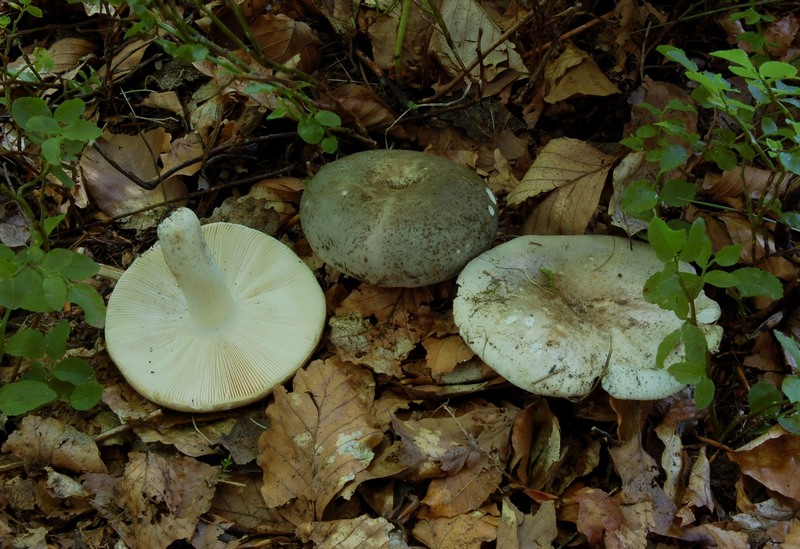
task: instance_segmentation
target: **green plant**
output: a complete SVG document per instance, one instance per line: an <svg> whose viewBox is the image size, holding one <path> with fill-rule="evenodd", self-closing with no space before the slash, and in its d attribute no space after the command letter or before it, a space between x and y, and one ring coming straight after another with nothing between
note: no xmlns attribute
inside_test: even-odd
<svg viewBox="0 0 800 549"><path fill-rule="evenodd" d="M59 187L51 182L52 175L67 189L75 185L71 173L83 148L101 135L101 130L83 118L86 108L83 100L75 98L62 101L54 109L43 98L24 96L12 101L10 111L20 142L24 144L32 157L38 159L39 171L30 181L14 184L9 174L0 185L0 193L14 202L29 223L31 243L17 252L0 243L0 352L12 365L10 381L0 388L0 412L10 415L22 414L58 399L64 399L77 409L89 409L99 402L103 388L96 382L93 369L85 359L68 356L69 323L65 320L53 320L51 313L59 313L70 302L82 307L87 324L99 328L103 326L105 310L103 299L92 286L80 282L97 273L100 267L90 258L67 249L50 247L50 235L65 218L65 214L51 216L44 201L49 188ZM35 51L33 60L8 76L22 82L37 82L39 64L50 58ZM22 316L22 310L35 314L29 316L31 327L22 327L5 340L12 316ZM42 15L26 3L21 3L20 14ZM48 330L39 330L38 325L52 323Z"/></svg>
<svg viewBox="0 0 800 549"><path fill-rule="evenodd" d="M685 76L695 84L692 97L700 107L715 112L714 120L725 119L729 124L712 126L703 138L697 133L689 132L682 114L696 112L695 106L678 99L670 100L663 109L646 104L640 106L654 115L655 122L644 125L621 142L634 150L642 152L646 161L655 164L655 177L632 182L623 193L620 206L627 216L649 221L647 236L666 268L649 279L644 289L646 299L674 312L684 322L681 328L668 336L659 347L657 362L662 367L667 356L678 344L683 346L685 359L669 367L670 373L679 381L695 385L697 405L702 408L711 404L715 387L709 376L707 343L695 314L693 302L706 284L722 288L740 302L746 297L765 296L776 299L783 295L782 285L776 277L753 266L726 271L739 261L741 245L725 246L714 255L703 218L697 218L691 225L681 221L666 222L665 208L680 208L696 200L696 187L686 167L690 157L697 156L723 170L741 170L745 193L746 214L751 228L751 257L756 258L757 231L768 220L778 220L792 227L800 227L800 216L794 211L783 212L778 191L787 174L800 174L800 124L797 120L800 104L797 68L788 63L769 60L765 54L749 54L742 49L711 52L712 56L726 62L728 71L744 80L744 88L738 88L719 73L703 71L680 49L672 46L659 46L657 51L683 67ZM760 193L749 192L743 169L753 166L769 171L770 184ZM750 25L766 20L752 10L735 15ZM755 405L761 409L776 394L761 398L768 389L758 388L754 392ZM784 395L796 406L797 384L790 376ZM762 33L757 30L748 34L749 40L759 48L767 46ZM699 273L680 271L680 262L695 263Z"/></svg>

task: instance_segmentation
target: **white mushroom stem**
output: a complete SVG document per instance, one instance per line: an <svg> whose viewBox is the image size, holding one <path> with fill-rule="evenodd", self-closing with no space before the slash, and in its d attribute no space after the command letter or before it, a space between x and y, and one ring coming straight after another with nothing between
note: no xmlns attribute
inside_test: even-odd
<svg viewBox="0 0 800 549"><path fill-rule="evenodd" d="M235 308L235 302L227 285L219 266L213 256L202 232L200 222L194 213L188 208L178 208L160 224L157 231L164 259L175 279L185 298L188 308L192 327L202 330L211 330L225 324L233 315Z"/></svg>

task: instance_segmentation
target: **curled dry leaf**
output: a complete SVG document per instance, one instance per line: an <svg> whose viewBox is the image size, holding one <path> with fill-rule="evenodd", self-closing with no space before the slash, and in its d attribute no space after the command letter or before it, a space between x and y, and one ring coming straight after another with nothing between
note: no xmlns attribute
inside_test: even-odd
<svg viewBox="0 0 800 549"><path fill-rule="evenodd" d="M423 341L423 345L427 352L426 359L429 367L434 375L446 374L452 372L456 365L465 361L475 356L475 353L469 348L461 337L457 335L453 335L442 338L434 337L429 337Z"/></svg>
<svg viewBox="0 0 800 549"><path fill-rule="evenodd" d="M583 234L595 211L609 171L616 157L601 152L584 142L569 138L559 138L551 141L545 146L519 184L508 196L508 203L513 205L544 193L551 193L535 207L522 227L522 234Z"/></svg>
<svg viewBox="0 0 800 549"><path fill-rule="evenodd" d="M366 547L377 549L403 549L408 547L401 532L383 517L373 518L363 515L352 519L321 522L305 523L299 526L296 531L296 535L304 542L313 541L316 549L359 549Z"/></svg>
<svg viewBox="0 0 800 549"><path fill-rule="evenodd" d="M505 549L538 549L551 548L553 542L558 534L556 519L555 505L553 501L544 501L534 515L521 513L509 498L504 498L500 523L498 527L497 540L497 547Z"/></svg>
<svg viewBox="0 0 800 549"><path fill-rule="evenodd" d="M768 488L795 500L800 502L800 477L797 473L797 464L800 460L800 436L788 432L781 427L776 425L766 433L734 451L727 454L729 459L740 466L743 473L753 478Z"/></svg>
<svg viewBox="0 0 800 549"><path fill-rule="evenodd" d="M479 3L474 0L442 0L440 7L440 15L449 35L447 38L440 28L431 39L430 50L440 61L446 70L452 75L461 74L464 68L472 63L478 57L478 49L484 54L480 64L473 69L470 74L475 79L482 78L490 82L506 69L511 69L520 75L526 74L527 70L513 43L507 40L489 52L489 47L498 41L503 33L487 14Z"/></svg>
<svg viewBox="0 0 800 549"><path fill-rule="evenodd" d="M516 475L522 485L534 490L545 489L554 481L562 460L561 433L559 422L550 409L546 400L542 399L534 402L518 415L514 422L511 437L513 452L511 460L511 469L516 468Z"/></svg>
<svg viewBox="0 0 800 549"><path fill-rule="evenodd" d="M295 375L292 393L279 386L274 391L275 401L266 409L270 427L260 437L258 464L263 470L262 496L269 507L277 507L297 499L308 502L316 518L321 519L328 504L348 486L358 473L366 469L374 456L373 450L383 438L370 411L359 392L364 390L352 382L348 369L354 366L343 364L335 358L325 361L316 360Z"/></svg>
<svg viewBox="0 0 800 549"><path fill-rule="evenodd" d="M621 92L603 73L595 61L589 54L569 43L560 56L548 63L544 72L544 77L547 91L543 99L549 103L555 103L576 96L606 96Z"/></svg>
<svg viewBox="0 0 800 549"><path fill-rule="evenodd" d="M389 106L373 93L368 87L353 83L349 83L338 87L333 93L333 97L344 112L340 112L346 125L354 124L367 130L371 128L380 126L386 128L393 124L398 118Z"/></svg>
<svg viewBox="0 0 800 549"><path fill-rule="evenodd" d="M218 468L204 464L191 458L166 458L153 454L131 453L121 480L104 474L87 475L84 486L93 493L93 504L104 518L106 518L129 547L167 547L174 541L189 538L195 530L200 516L209 510L214 493L214 486L217 480Z"/></svg>
<svg viewBox="0 0 800 549"><path fill-rule="evenodd" d="M29 415L24 417L16 430L11 433L2 447L2 452L10 452L22 460L27 471L32 471L48 465L60 469L81 473L104 473L107 469L100 456L99 450L91 437L60 421L52 418L44 418L34 415Z"/></svg>
<svg viewBox="0 0 800 549"><path fill-rule="evenodd" d="M782 197L791 182L796 176L790 173L785 175L781 178L774 172L752 166L744 166L725 171L721 174L714 172L710 172L703 178L703 191L716 200L732 197L748 196L752 198L762 198L770 199L776 195Z"/></svg>
<svg viewBox="0 0 800 549"><path fill-rule="evenodd" d="M319 67L320 55L319 49L320 41L311 29L306 23L293 20L283 14L268 14L259 16L251 26L251 30L265 55L280 64L307 73L312 73Z"/></svg>
<svg viewBox="0 0 800 549"><path fill-rule="evenodd" d="M145 181L155 179L161 171L158 163L160 154L168 151L170 147L170 136L162 127L139 135L126 135L105 133L93 146L85 148L79 163L83 173L85 185L92 199L105 214L113 217L122 216L147 208L151 209L130 216L129 220L120 223L127 228L143 229L155 226L163 215L165 209L156 206L172 199L187 196L188 192L180 176L171 177L151 190L144 189L110 163L97 150L98 146L128 173L132 174Z"/></svg>
<svg viewBox="0 0 800 549"><path fill-rule="evenodd" d="M416 523L413 529L414 537L431 549L480 549L484 544L495 540L497 533L497 521L496 517L480 512L476 512L448 518L441 518L423 519Z"/></svg>

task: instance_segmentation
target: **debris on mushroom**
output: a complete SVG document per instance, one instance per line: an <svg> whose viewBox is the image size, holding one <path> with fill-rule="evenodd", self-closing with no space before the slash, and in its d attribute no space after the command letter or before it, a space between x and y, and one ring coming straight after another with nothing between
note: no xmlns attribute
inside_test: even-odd
<svg viewBox="0 0 800 549"><path fill-rule="evenodd" d="M667 370L656 367L656 350L664 337L680 327L682 322L672 313L644 300L642 292L645 280L664 267L649 245L617 237L596 235L560 236L522 236L481 254L466 265L457 280L458 288L453 308L455 321L464 340L487 364L513 384L533 393L552 396L577 397L587 395L599 382L611 396L623 399L647 400L663 398L681 390L684 386L676 381ZM720 306L702 293L695 302L697 316L712 352L718 348L723 330L713 323L720 317ZM666 360L665 367L681 360L684 352L678 347Z"/></svg>
<svg viewBox="0 0 800 549"><path fill-rule="evenodd" d="M417 287L433 284L453 277L469 260L489 247L494 240L498 224L498 207L493 193L476 173L447 159L419 152L400 150L377 150L357 153L327 164L312 178L302 196L300 213L303 229L313 250L329 265L350 276L373 285L391 287Z"/></svg>
<svg viewBox="0 0 800 549"><path fill-rule="evenodd" d="M284 244L256 230L229 223L213 223L202 226L192 210L180 207L160 224L158 230L159 242L135 261L118 281L108 304L105 334L109 354L131 386L150 401L175 410L201 412L229 409L247 404L262 398L306 363L319 341L325 323L326 307L323 293L311 270Z"/></svg>

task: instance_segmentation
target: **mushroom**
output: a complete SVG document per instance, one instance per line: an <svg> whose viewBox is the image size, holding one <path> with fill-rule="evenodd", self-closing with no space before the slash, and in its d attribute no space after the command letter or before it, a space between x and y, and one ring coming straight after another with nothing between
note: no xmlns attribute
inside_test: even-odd
<svg viewBox="0 0 800 549"><path fill-rule="evenodd" d="M378 150L357 153L327 164L312 178L302 196L300 210L303 229L313 250L327 263L345 274L377 286L398 287L420 287L452 278L471 258L488 248L494 240L498 224L498 207L493 193L476 173L447 159L419 152L400 150Z"/></svg>
<svg viewBox="0 0 800 549"><path fill-rule="evenodd" d="M259 231L229 223L213 223L202 226L191 209L178 208L158 226L159 242L133 262L117 283L108 304L105 334L109 354L131 386L142 395L162 406L182 411L204 412L234 408L259 400L306 363L320 339L326 316L326 306L323 293L311 270L287 246Z"/></svg>
<svg viewBox="0 0 800 549"><path fill-rule="evenodd" d="M466 265L457 280L458 288L453 308L455 322L468 346L491 367L513 384L533 393L560 397L579 397L588 394L599 381L609 394L620 399L648 400L664 398L684 388L669 372L656 366L657 347L664 337L680 327L682 323L674 314L644 300L642 292L645 281L664 267L649 245L617 237L597 235L520 236L482 254ZM717 350L723 330L714 324L721 314L718 304L701 293L695 303L697 316L712 351ZM682 360L683 350L678 348L668 356L665 366ZM683 265L682 269L691 270L691 265Z"/></svg>

